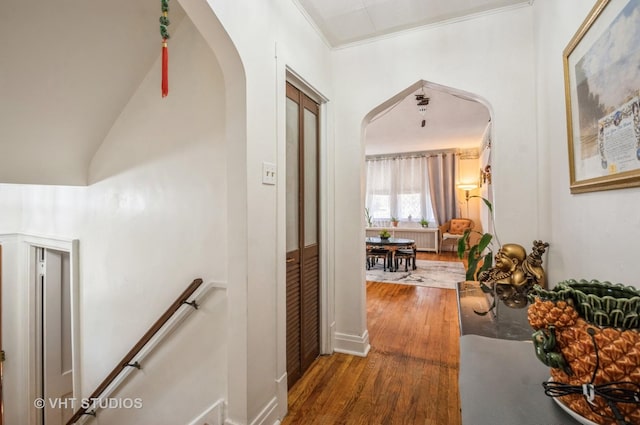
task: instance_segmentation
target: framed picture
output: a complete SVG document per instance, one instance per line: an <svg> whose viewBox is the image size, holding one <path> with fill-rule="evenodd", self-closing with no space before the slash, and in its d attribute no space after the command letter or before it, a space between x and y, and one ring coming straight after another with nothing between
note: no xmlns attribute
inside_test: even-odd
<svg viewBox="0 0 640 425"><path fill-rule="evenodd" d="M570 174L570 193L579 193L640 186L640 0L599 0L565 49L563 54Z"/></svg>

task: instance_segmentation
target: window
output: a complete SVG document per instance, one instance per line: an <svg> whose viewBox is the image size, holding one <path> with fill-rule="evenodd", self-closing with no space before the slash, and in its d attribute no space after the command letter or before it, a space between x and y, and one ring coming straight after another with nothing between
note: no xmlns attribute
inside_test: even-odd
<svg viewBox="0 0 640 425"><path fill-rule="evenodd" d="M380 220L388 219L391 217L390 202L390 196L381 194L373 194L371 200L371 207L369 207L370 213L372 218Z"/></svg>
<svg viewBox="0 0 640 425"><path fill-rule="evenodd" d="M404 194L398 194L397 207L398 205L398 212L397 217L401 219L409 219L409 217L416 218L420 219L423 216L420 202L421 198L421 193L406 193Z"/></svg>
<svg viewBox="0 0 640 425"><path fill-rule="evenodd" d="M375 224L383 226L394 216L402 221L412 221L417 222L423 217L431 222L435 221L430 196L426 157L406 156L408 157L372 158L367 160L367 176L366 205Z"/></svg>

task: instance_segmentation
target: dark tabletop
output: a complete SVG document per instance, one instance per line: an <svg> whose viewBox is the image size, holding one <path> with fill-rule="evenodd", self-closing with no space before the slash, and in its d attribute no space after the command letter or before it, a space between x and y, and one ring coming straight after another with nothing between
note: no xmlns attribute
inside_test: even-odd
<svg viewBox="0 0 640 425"><path fill-rule="evenodd" d="M379 237L366 237L366 244L373 245L381 245L379 246L388 245L410 245L415 244L415 240L410 239L398 238L393 238L383 239Z"/></svg>

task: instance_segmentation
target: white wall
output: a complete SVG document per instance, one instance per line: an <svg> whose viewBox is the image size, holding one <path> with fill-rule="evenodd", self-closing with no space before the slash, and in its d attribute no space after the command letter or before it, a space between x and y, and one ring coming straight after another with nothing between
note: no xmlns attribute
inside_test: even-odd
<svg viewBox="0 0 640 425"><path fill-rule="evenodd" d="M27 308L26 293L17 287L20 281L18 270L18 239L16 235L1 235L0 240L2 247L2 327L2 348L6 353L6 360L3 364L3 389L4 417L5 423L28 423L28 391L27 362L28 354L24 342L28 333L27 322L21 319Z"/></svg>
<svg viewBox="0 0 640 425"><path fill-rule="evenodd" d="M535 33L537 64L536 69L538 90L538 135L541 161L539 171L541 181L540 190L547 198L541 197L544 202L540 208L541 229L545 232L544 238L550 243L547 267L550 285L569 278L598 279L640 287L634 265L637 261L636 244L640 236L640 188L606 191L572 195L569 190L568 154L565 107L562 52L596 1L565 0L560 2L551 0L537 0L534 4L536 28Z"/></svg>
<svg viewBox="0 0 640 425"><path fill-rule="evenodd" d="M243 367L246 378L246 406L238 405L241 389L232 389L229 396L229 419L241 423L278 417L286 411L285 312L285 179L285 78L286 66L293 70L325 97L331 99L330 51L290 0L262 2L244 0L232 2L210 2L211 7L234 42L246 71L247 107L247 185L248 263L246 316L247 320L247 357ZM261 184L262 161L276 163L279 171L277 186L270 186ZM331 145L331 135L324 133L322 139L325 149ZM230 359L232 369L243 370L242 365L234 365L235 359ZM331 112L325 110L327 119Z"/></svg>
<svg viewBox="0 0 640 425"><path fill-rule="evenodd" d="M94 320L83 320L84 329L99 329L105 317L122 315L105 333L93 332L85 336L84 358L100 361L111 350L129 348L132 341L158 317L193 278L222 281L227 279L227 234L225 124L223 77L215 57L189 19L173 31L170 54L170 95L162 100L158 89L159 61L154 65L117 120L92 162L90 196L92 233L97 233L95 243L82 258L103 268L103 276L83 291L84 312L91 308ZM146 396L145 412L108 412L117 418L113 423L137 423L151 418L168 423L186 422L226 393L226 307L223 293L215 292L184 330L179 330L170 347L158 350L158 356L172 357L177 360L144 369L148 378L133 382L133 388L125 388L129 395ZM117 342L97 353L101 339L114 334L120 334ZM92 375L84 378L93 388ZM110 270L111 261L116 263L115 271ZM149 308L139 310L143 301Z"/></svg>
<svg viewBox="0 0 640 425"><path fill-rule="evenodd" d="M496 216L502 240L528 245L532 240L540 237L536 224L537 186L536 114L532 10L530 5L498 13L488 14L476 19L416 30L379 40L337 50L334 55L336 158L336 245L336 313L337 332L361 336L366 330L364 307L364 270L353 266L353 256L364 255L362 227L352 225L363 220L364 200L354 197L363 193L363 171L362 120L377 105L421 79L472 93L487 101L494 127L493 148L493 182Z"/></svg>
<svg viewBox="0 0 640 425"><path fill-rule="evenodd" d="M19 232L79 239L82 396L88 396L124 355L194 278L200 277L207 281L226 281L227 209L224 83L216 58L189 20L185 19L172 33L170 64L170 95L163 100L160 95L160 68L158 59L124 108L93 160L89 172L92 184L86 187L0 185L3 214L1 233ZM150 382L165 384L147 386L139 395L144 397L144 410L124 419L118 416L117 423L138 423L138 413L149 423L186 423L226 393L226 332L227 314L225 293L218 290L209 297L204 309L163 345L150 363L169 356L181 356L190 366L181 372L177 361L148 370ZM11 354L16 347L5 347ZM177 396L173 402L166 397Z"/></svg>
<svg viewBox="0 0 640 425"><path fill-rule="evenodd" d="M181 27L173 29L170 45L170 96L162 101L159 95L159 66L157 61L124 110L91 164L89 187L0 186L4 217L0 231L38 233L80 239L83 343L83 389L88 392L170 301L178 285L187 284L194 276L228 281L229 311L214 311L215 321L228 319L228 365L224 376L211 377L209 397L227 384L229 420L238 423L274 420L286 412L285 310L285 230L284 173L279 174L277 187L261 185L262 161L275 162L280 170L285 170L285 72L291 69L326 99L331 99L330 51L292 2L285 0L271 2L184 0L179 2L218 58L225 58L211 70L211 56L200 39ZM331 264L332 185L332 160L331 109L325 105L322 136L323 213L324 263ZM322 273L327 289L332 281L332 273ZM225 363L216 353L209 361ZM186 391L180 401L190 398ZM181 45L181 35L188 46Z"/></svg>
<svg viewBox="0 0 640 425"><path fill-rule="evenodd" d="M201 40L189 23L178 27L171 41L170 97L160 100L157 62L131 99L91 164L91 186L80 188L0 185L3 214L0 233L27 232L80 239L84 391L90 390L193 277L229 281L229 312L215 308L221 300L214 297L203 324L216 323L205 330L201 348L214 351L205 368L207 400L214 401L228 389L229 415L233 422L272 421L286 411L286 369L284 359L285 310L284 83L287 66L330 101L323 106L323 200L328 289L335 281L335 332L366 348L364 270L353 266L353 256L363 254L362 168L364 161L362 121L372 108L421 79L467 91L487 100L493 119L493 186L495 193L496 219L502 241L526 244L537 238L551 241L549 264L551 277L577 273L633 283L623 266L632 261L632 240L638 235L637 189L569 196L560 52L572 34L568 21L576 26L590 7L576 0L559 3L550 0L465 21L421 29L331 52L289 0L266 2L211 2L205 11L201 0L182 0L186 12L206 36ZM235 46L220 49L236 50L246 74L233 79L225 63L217 64L209 49L215 49L202 13L213 11ZM262 161L275 162L280 170L277 186L261 185ZM218 344L225 339L220 326L227 318L230 346L227 373L219 366L227 361ZM192 403L196 411L205 401L190 390L183 393L178 401ZM239 244L227 244L229 222ZM234 121L242 123L235 133L228 130ZM185 415L188 407L172 412L182 419ZM184 356L197 359L196 347ZM607 235L629 234L621 240ZM609 247L601 247L606 240L616 241ZM236 112L226 116L232 103Z"/></svg>

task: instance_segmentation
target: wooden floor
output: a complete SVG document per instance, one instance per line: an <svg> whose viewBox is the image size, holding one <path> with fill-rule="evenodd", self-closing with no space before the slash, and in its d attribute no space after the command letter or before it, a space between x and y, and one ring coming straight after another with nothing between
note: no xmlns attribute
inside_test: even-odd
<svg viewBox="0 0 640 425"><path fill-rule="evenodd" d="M342 354L319 357L303 378L289 391L289 413L282 424L365 425L404 424L461 425L458 383L459 359L459 334L456 292L453 290L367 282L367 316L371 350L366 358ZM419 253L418 259L446 260L457 261L456 255L442 255Z"/></svg>

